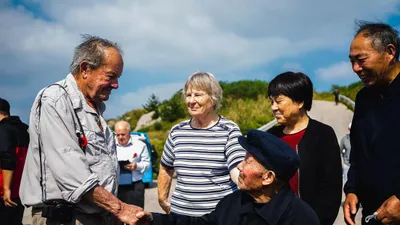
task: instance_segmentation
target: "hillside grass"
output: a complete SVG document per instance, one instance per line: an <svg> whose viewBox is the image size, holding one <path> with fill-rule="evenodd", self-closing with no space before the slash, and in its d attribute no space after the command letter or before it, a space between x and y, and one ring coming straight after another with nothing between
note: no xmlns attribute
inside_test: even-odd
<svg viewBox="0 0 400 225"><path fill-rule="evenodd" d="M274 119L270 106L270 102L266 96L268 84L267 82L257 80L253 81L246 80L229 83L230 82L221 82L224 94L224 98L222 103L222 107L217 111L218 114L237 123L240 128L243 135L247 134L249 129L256 129ZM180 97L179 90L171 99L166 100L159 105L159 110L168 109L168 111L160 112L160 115L164 115L168 116L168 121L163 120L152 125L138 130L141 132L146 132L150 139L152 145L154 145L159 157L156 163L155 167L159 167L159 161L162 154L165 142L172 127L177 124L189 118L186 107ZM334 97L332 93L335 88L339 89L340 94L347 96L354 101L357 93L363 86L360 81L346 86L342 86L332 85L332 92L314 92L314 100L321 100L334 101ZM129 112L118 118L126 120L131 124L132 129L136 127L137 122L141 116L148 112L143 109L137 109ZM176 118L177 112L180 116Z"/></svg>

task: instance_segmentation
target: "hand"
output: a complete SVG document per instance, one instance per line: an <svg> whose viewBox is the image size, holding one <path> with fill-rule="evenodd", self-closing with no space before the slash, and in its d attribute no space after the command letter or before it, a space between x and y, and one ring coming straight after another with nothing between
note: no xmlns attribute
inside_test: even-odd
<svg viewBox="0 0 400 225"><path fill-rule="evenodd" d="M11 198L11 190L7 189L4 189L4 191L3 200L6 207L16 207L18 204L12 201Z"/></svg>
<svg viewBox="0 0 400 225"><path fill-rule="evenodd" d="M384 224L400 224L400 200L394 195L393 195L383 203L377 211L377 220L381 221Z"/></svg>
<svg viewBox="0 0 400 225"><path fill-rule="evenodd" d="M134 162L124 165L124 168L127 170L132 171L136 170L137 166L138 165Z"/></svg>
<svg viewBox="0 0 400 225"><path fill-rule="evenodd" d="M134 225L136 224L138 220L135 215L139 212L144 210L142 208L137 206L131 205L129 205L125 203L121 203L121 208L118 214L117 213L117 218L122 222L128 225Z"/></svg>
<svg viewBox="0 0 400 225"><path fill-rule="evenodd" d="M354 193L350 193L346 195L346 198L343 206L344 216L344 217L346 224L351 225L356 225L355 221L354 220L356 214L358 210L358 198Z"/></svg>
<svg viewBox="0 0 400 225"><path fill-rule="evenodd" d="M153 219L152 214L149 212L142 211L138 213L137 212L136 217L137 217L139 221L138 221L137 225L146 225L151 224L151 223Z"/></svg>
<svg viewBox="0 0 400 225"><path fill-rule="evenodd" d="M170 213L171 205L168 201L169 200L160 200L159 198L159 204L164 211L168 214Z"/></svg>

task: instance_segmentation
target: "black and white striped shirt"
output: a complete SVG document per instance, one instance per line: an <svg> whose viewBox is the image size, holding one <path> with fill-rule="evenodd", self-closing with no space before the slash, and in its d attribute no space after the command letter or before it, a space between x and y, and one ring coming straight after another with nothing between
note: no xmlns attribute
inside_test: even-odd
<svg viewBox="0 0 400 225"><path fill-rule="evenodd" d="M219 120L214 126L204 129L198 129L191 127L190 120L183 121L172 128L165 145L161 160L161 164L175 170L177 174L177 184L171 200L171 212L181 215L196 216L201 216L214 210L220 199L236 190L237 187L230 178L229 171L234 168L243 160L246 152L238 142L238 137L242 135L238 126L233 122L221 116Z"/></svg>

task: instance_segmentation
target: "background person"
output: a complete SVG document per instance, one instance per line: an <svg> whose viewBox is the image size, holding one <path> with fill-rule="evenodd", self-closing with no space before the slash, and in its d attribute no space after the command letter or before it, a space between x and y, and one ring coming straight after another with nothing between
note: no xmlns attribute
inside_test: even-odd
<svg viewBox="0 0 400 225"><path fill-rule="evenodd" d="M378 221L372 220L367 224L396 224L400 223L400 148L398 140L400 135L398 128L400 124L400 76L399 49L400 43L397 30L387 24L360 22L358 29L350 46L350 52L349 56L353 70L359 77L366 87L362 88L357 95L355 103L355 108L350 136L351 144L350 168L348 174L348 180L345 186L346 199L344 205L344 211L345 219L348 224L354 224L354 217L358 210L358 204L362 204L363 225L367 222L363 218L376 212Z"/></svg>
<svg viewBox="0 0 400 225"><path fill-rule="evenodd" d="M350 165L350 155L351 149L350 136L351 122L348 126L348 133L341 139L340 146L341 153L342 157L343 167L343 183L345 184L347 181L347 175Z"/></svg>
<svg viewBox="0 0 400 225"><path fill-rule="evenodd" d="M201 216L212 211L220 199L238 189L236 185L238 173L236 166L243 160L245 153L244 149L239 145L237 139L241 134L239 127L233 122L217 114L216 110L220 107L222 96L222 90L217 80L211 73L198 72L191 75L187 80L183 90L183 96L188 110L192 118L175 125L171 130L165 145L161 160L160 171L158 179L158 196L160 205L165 212L191 216ZM177 175L177 184L170 203L168 199L172 178L174 171Z"/></svg>
<svg viewBox="0 0 400 225"><path fill-rule="evenodd" d="M139 140L139 136L131 136L130 133L131 128L128 122L124 121L119 121L114 125L117 141L117 156L119 161L128 161L129 163L125 164L121 170L126 170L131 171L132 175L132 184L119 185L118 192L118 198L122 200L123 202L134 205L144 208L145 187L142 181L143 176L145 171L147 171L150 165L150 159L148 151L147 146L143 141Z"/></svg>
<svg viewBox="0 0 400 225"><path fill-rule="evenodd" d="M0 225L22 225L24 209L19 196L19 190L21 178L26 156L29 142L28 125L22 122L18 116L10 116L10 104L4 99L0 98Z"/></svg>
<svg viewBox="0 0 400 225"><path fill-rule="evenodd" d="M115 141L113 134L102 115L105 109L104 101L108 100L112 90L118 88L118 80L123 70L122 52L118 45L102 38L86 35L83 42L76 49L70 68L70 72L65 79L40 91L34 102L31 110L29 131L30 141L28 154L22 178L20 192L22 202L27 206L32 206L32 225L53 225L63 223L85 225L107 224L115 215L120 221L130 224L136 221L134 213L141 208L121 202L115 195L117 191L119 168L117 164L117 159Z"/></svg>
<svg viewBox="0 0 400 225"><path fill-rule="evenodd" d="M312 208L299 198L296 195L289 186L288 181L296 172L300 163L298 155L291 148L291 147L278 138L268 133L257 130L249 130L247 137L239 136L239 142L247 151L245 159L237 166L240 172L238 182L239 190L223 198L212 212L200 217L193 217L181 216L173 214L167 215L157 214L153 214L142 212L138 213L137 217L148 221L153 218L152 225L165 225L169 224L184 225L200 224L205 225L242 225L246 224L253 225L263 224L296 225L316 225L320 224L316 215Z"/></svg>
<svg viewBox="0 0 400 225"><path fill-rule="evenodd" d="M338 141L333 129L327 125L310 118L307 113L311 108L312 104L313 90L313 86L309 77L302 73L286 72L275 77L269 84L268 93L271 103L271 109L280 126L274 127L268 131L281 139L292 147L299 155L301 162L299 170L290 180L290 185L297 195L313 208L317 215L322 225L332 225L336 219L341 202L342 192L342 169Z"/></svg>

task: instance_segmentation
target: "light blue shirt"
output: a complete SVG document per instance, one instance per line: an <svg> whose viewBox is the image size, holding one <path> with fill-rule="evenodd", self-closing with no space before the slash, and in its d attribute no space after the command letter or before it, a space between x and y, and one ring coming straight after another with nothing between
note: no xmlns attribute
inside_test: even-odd
<svg viewBox="0 0 400 225"><path fill-rule="evenodd" d="M30 141L28 152L21 182L20 195L23 204L30 206L41 206L43 200L62 199L72 203L76 203L77 209L86 213L99 213L105 210L81 197L98 184L116 196L118 184L119 168L117 160L115 140L111 131L102 115L106 105L101 104L98 110L100 114L88 105L72 74L69 74L66 78L58 83L66 89L67 93L60 87L56 85L41 90L35 100L31 109L29 130L30 136ZM78 141L78 136L80 129L74 110L78 116L88 141L85 154L80 147ZM38 140L42 145L42 154L43 180L44 193L41 192L40 179L40 172L39 145ZM38 100L44 90L41 102L40 122L39 124ZM96 121L101 122L104 131L102 131ZM37 139L40 132L40 140Z"/></svg>

